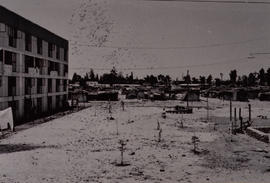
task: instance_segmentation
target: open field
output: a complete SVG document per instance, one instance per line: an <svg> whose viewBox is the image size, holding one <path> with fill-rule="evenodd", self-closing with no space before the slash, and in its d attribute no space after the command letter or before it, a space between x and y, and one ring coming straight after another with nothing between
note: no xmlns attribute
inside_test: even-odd
<svg viewBox="0 0 270 183"><path fill-rule="evenodd" d="M90 107L81 111L18 132L0 141L0 182L25 182L29 183L48 182L121 182L129 183L136 182L187 182L202 183L206 182L221 183L269 183L270 177L270 149L268 144L256 140L244 134L231 136L229 132L230 125L229 120L229 102L210 99L210 120L206 121L205 101L190 104L196 107L193 114L167 114L166 120L161 117L163 109L180 103L177 101L157 102L125 101L125 108L123 112L119 101L112 104L112 117L116 120L109 120L108 102L92 102ZM270 103L255 101L251 101L254 125L270 125L270 121L257 118L257 116L270 114ZM120 162L119 139L127 140L126 150L124 154L124 161L128 166L117 166ZM242 114L245 120L248 116L247 103L233 103L233 107L242 107ZM199 153L194 154L191 139L195 135L199 137ZM158 120L162 129L160 142L158 142L159 131L156 129ZM176 121L183 121L184 129Z"/></svg>

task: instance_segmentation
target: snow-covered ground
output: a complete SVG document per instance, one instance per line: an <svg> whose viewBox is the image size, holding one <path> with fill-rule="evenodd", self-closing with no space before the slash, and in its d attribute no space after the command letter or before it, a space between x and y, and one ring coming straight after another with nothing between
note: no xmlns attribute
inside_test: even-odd
<svg viewBox="0 0 270 183"><path fill-rule="evenodd" d="M167 118L163 119L161 115L163 108L175 105L180 102L142 102L136 101L130 102L126 101L125 109L123 112L119 101L112 104L112 116L116 120L109 120L108 102L93 102L89 108L19 132L0 141L0 182L25 182L29 183L46 182L123 182L127 183L138 182L189 182L200 183L209 182L230 183L249 182L268 183L270 179L270 162L269 145L258 141L244 134L231 137L229 133L228 109L229 103L212 99L208 101L211 108L210 113L210 122L205 122L206 117L205 102L192 103L201 108L195 108L193 114L167 114ZM262 122L256 115L267 115L270 109L270 103L251 101L254 123ZM119 139L126 140L126 150L124 154L124 161L129 166L115 166L120 163ZM190 139L195 135L199 137L199 154L194 154L192 150L193 146ZM234 107L242 107L242 114L246 118L247 103L233 103ZM161 142L158 142L159 131L157 129L157 120L162 130L161 137ZM182 129L177 121L183 121L184 127ZM270 121L265 119L263 123L267 125Z"/></svg>

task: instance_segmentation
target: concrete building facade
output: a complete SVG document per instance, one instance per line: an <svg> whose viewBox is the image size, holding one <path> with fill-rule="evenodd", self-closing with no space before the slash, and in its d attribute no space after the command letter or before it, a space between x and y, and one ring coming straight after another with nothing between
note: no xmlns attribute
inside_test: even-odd
<svg viewBox="0 0 270 183"><path fill-rule="evenodd" d="M0 111L12 106L13 115L16 122L19 123L37 116L55 112L66 106L67 102L68 89L68 41L9 10L4 7L0 6Z"/></svg>

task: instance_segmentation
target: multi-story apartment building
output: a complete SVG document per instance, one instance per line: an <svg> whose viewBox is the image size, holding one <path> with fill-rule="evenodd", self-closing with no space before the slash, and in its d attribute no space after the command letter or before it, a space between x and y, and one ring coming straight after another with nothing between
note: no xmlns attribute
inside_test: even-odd
<svg viewBox="0 0 270 183"><path fill-rule="evenodd" d="M28 120L37 116L54 112L66 106L67 102L68 68L68 41L43 28L32 22L9 10L4 7L0 6L0 110L12 107L14 119L18 123L24 120Z"/></svg>

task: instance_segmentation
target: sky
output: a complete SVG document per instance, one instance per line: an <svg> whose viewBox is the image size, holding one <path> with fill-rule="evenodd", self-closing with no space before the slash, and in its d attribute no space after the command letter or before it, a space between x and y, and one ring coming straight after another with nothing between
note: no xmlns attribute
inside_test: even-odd
<svg viewBox="0 0 270 183"><path fill-rule="evenodd" d="M92 68L98 73L108 72L114 66L118 71L122 71L124 75L132 72L137 76L142 77L148 74L168 74L175 78L181 78L188 70L192 76L207 75L211 74L215 77L220 77L221 72L227 78L230 70L237 69L239 74L245 74L256 71L263 67L266 68L270 67L270 26L270 1L263 1L269 3L227 3L223 0L219 2L184 2L180 0L169 1L161 0L56 0L0 0L0 4L32 21L69 40L70 48L70 68L69 72L70 78L74 72L83 74ZM269 53L269 54L257 54L253 59L249 58L250 53ZM262 0L251 0L255 2L261 2Z"/></svg>

